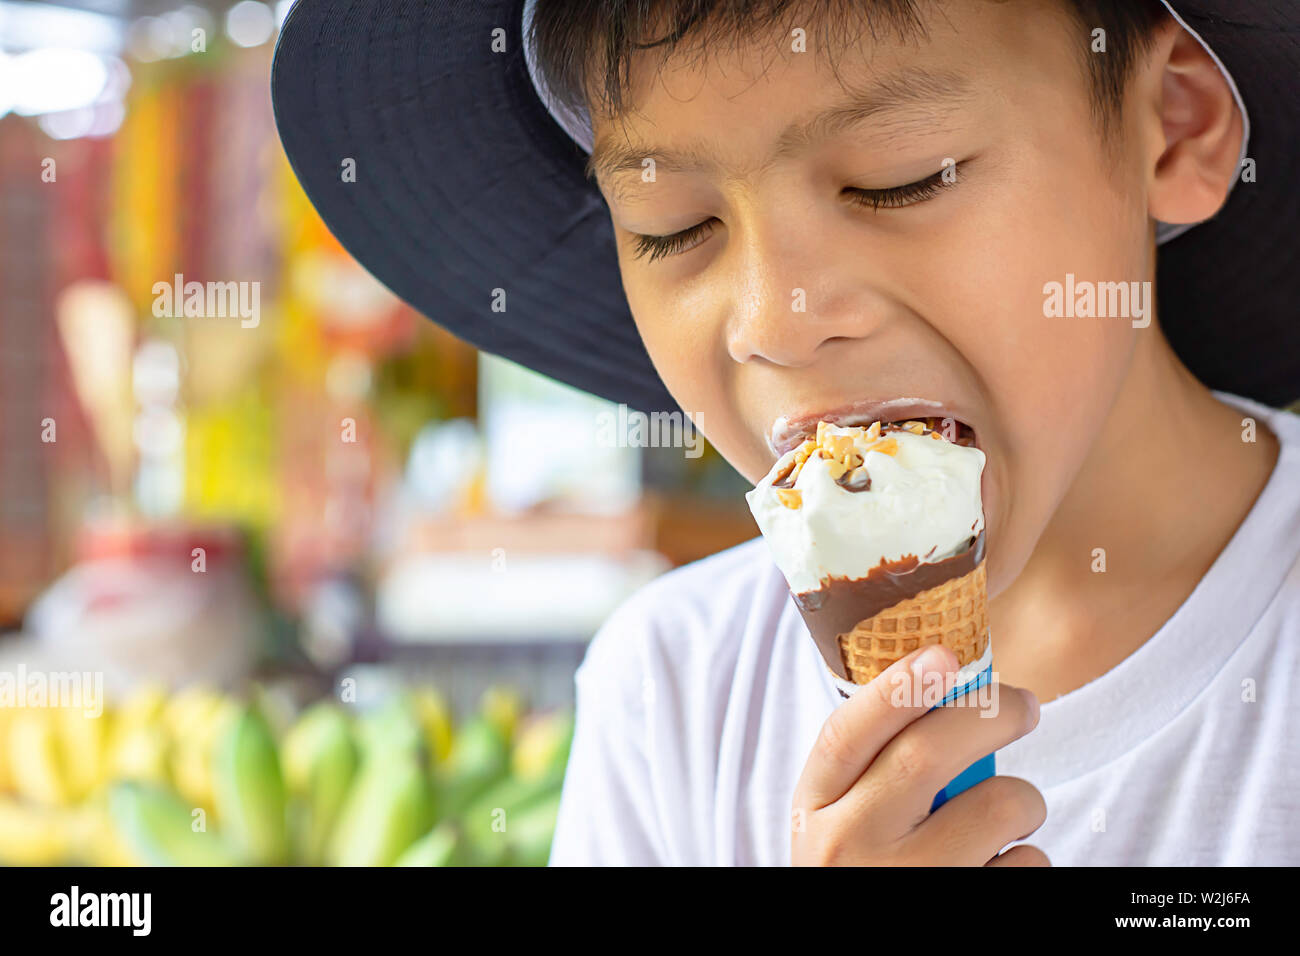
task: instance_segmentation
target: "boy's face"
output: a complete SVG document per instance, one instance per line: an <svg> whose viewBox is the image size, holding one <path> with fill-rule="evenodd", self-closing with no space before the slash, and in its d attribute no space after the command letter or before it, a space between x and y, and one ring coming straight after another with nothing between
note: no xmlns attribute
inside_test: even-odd
<svg viewBox="0 0 1300 956"><path fill-rule="evenodd" d="M870 418L952 417L973 427L987 460L983 481L991 592L997 594L1019 572L1100 432L1129 364L1138 331L1128 318L1045 318L1045 282L1130 281L1154 277L1144 177L1161 150L1148 122L1126 110L1108 155L1092 118L1091 91L1082 62L1089 38L1057 3L949 3L927 17L928 38L904 43L885 35L836 52L841 87L810 25L807 52L791 52L793 37L780 35L704 58L676 57L661 71L654 51L633 62L630 112L618 120L593 116L597 153L606 141L630 148L631 170L596 173L613 217L624 290L647 349L669 390L724 456L753 482L775 461L769 437L778 416L813 427L821 414L849 409ZM883 190L923 181L942 170L952 160L951 182L882 197L880 208L855 203L855 190ZM864 94L863 109L782 140L783 133L850 98L844 86ZM638 255L638 235L665 236L708 222L667 256ZM700 167L676 169L660 156L683 151L704 159ZM644 157L656 157L652 181L643 181Z"/></svg>

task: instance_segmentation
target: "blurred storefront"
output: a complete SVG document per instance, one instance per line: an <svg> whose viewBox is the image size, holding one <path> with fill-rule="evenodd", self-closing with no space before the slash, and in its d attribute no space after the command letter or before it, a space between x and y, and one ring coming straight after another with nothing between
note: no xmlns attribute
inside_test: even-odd
<svg viewBox="0 0 1300 956"><path fill-rule="evenodd" d="M574 671L593 632L613 607L656 574L756 535L740 494L748 487L696 434L694 447L647 447L621 438L624 411L472 350L399 302L348 257L313 212L282 155L271 116L267 79L276 28L289 4L215 3L180 6L126 0L64 4L0 3L0 675L86 673L103 680L103 715L78 721L66 700L36 704L15 678L0 683L0 861L167 862L154 851L187 808L206 807L222 823L221 740L268 739L283 763L278 813L298 861L389 862L418 843L428 861L537 862L544 860L546 811L557 792ZM357 754L352 803L378 764L430 800L384 848L299 851L294 801L312 789L290 753L320 723ZM539 830L524 847L473 843L475 802L495 786L541 805ZM252 846L228 832L181 863L227 852L236 863L289 858L290 850Z"/></svg>

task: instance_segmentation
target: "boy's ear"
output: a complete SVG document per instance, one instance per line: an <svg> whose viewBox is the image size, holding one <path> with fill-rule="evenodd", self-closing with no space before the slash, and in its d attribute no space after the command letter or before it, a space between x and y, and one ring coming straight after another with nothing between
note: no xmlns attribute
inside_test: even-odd
<svg viewBox="0 0 1300 956"><path fill-rule="evenodd" d="M1149 192L1149 215L1155 219L1172 224L1200 222L1214 215L1223 204L1237 171L1243 134L1243 119L1227 80L1200 42L1170 17L1158 29L1156 43L1147 67L1157 101L1164 143L1152 171Z"/></svg>

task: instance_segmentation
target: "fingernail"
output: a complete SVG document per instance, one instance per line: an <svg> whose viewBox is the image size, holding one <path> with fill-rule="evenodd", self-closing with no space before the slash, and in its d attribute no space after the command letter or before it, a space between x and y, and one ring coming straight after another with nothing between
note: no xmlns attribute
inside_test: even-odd
<svg viewBox="0 0 1300 956"><path fill-rule="evenodd" d="M925 650L918 660L920 666L923 673L941 672L946 674L950 669L950 656L948 650L941 645L934 645Z"/></svg>

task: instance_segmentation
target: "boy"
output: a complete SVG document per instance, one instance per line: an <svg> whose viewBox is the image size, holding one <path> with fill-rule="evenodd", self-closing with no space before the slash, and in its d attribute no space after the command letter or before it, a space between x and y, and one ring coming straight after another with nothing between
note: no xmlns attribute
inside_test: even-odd
<svg viewBox="0 0 1300 956"><path fill-rule="evenodd" d="M1236 363L1240 391L1281 403L1300 395L1295 331L1280 320L1293 275L1204 286L1252 236L1220 234L1211 259L1161 257L1160 310L1155 309L1156 243L1219 214L1230 194L1250 190L1241 57L1233 73L1161 2L652 3L645 23L615 5L540 0L501 44L530 36L529 80L581 150L606 215L605 232L590 229L592 206L573 207L572 165L508 79L475 91L437 65L514 5L392 31L391 62L363 81L340 62L324 70L349 122L326 120L308 137L296 71L324 47L305 38L346 28L301 1L284 28L273 80L282 139L300 177L333 230L381 280L475 342L610 397L669 408L607 302L596 261L616 274L657 379L744 477L757 482L786 441L826 419L953 418L971 427L986 457L983 488L997 708L898 707L888 691L899 676L951 672L956 658L942 647L912 654L844 702L760 540L668 574L626 603L594 638L578 677L578 724L552 855L553 864L1271 864L1300 862L1300 832L1291 824L1300 793L1300 737L1289 725L1290 694L1300 682L1300 419L1240 395L1208 390L1187 368L1215 374L1216 352L1248 340L1251 358ZM518 115L517 140L479 133L477 206L451 199L470 190L470 163L445 170L429 137L402 162L355 133L358 117L429 94L394 82L412 58L439 93ZM404 201L391 181L366 197L307 167L322 150L331 165L359 151L359 175L417 180ZM530 227L504 203L529 191L565 197L539 225L548 246L500 239ZM999 773L929 813L931 797L965 767L996 750ZM522 303L496 310L438 312L447 297L476 300L494 288ZM1276 143L1294 133L1294 112L1261 104ZM1294 12L1268 11L1293 58ZM1294 225L1294 202L1276 191L1274 213ZM402 253L421 225L440 234ZM453 126L447 102L434 125Z"/></svg>

